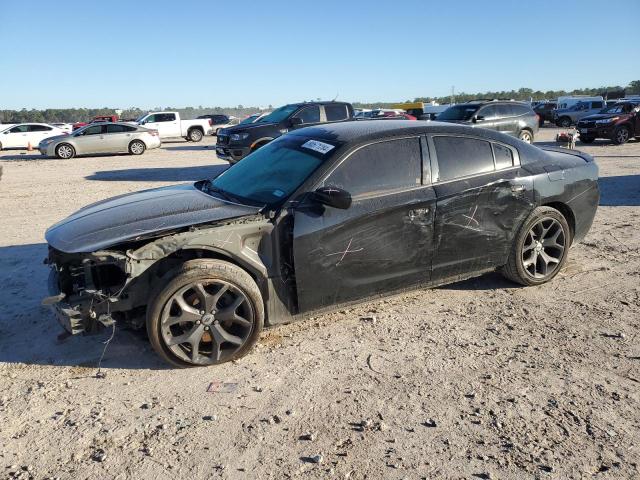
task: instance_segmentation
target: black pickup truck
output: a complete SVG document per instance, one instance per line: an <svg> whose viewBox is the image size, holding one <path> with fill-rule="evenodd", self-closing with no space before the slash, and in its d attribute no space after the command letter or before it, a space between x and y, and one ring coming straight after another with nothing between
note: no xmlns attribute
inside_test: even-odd
<svg viewBox="0 0 640 480"><path fill-rule="evenodd" d="M353 105L343 102L327 101L329 102L309 102L290 104L281 107L254 123L234 126L220 130L217 135L216 152L218 157L232 164L236 163L249 154L290 130L318 124L338 122L351 119L354 115Z"/></svg>

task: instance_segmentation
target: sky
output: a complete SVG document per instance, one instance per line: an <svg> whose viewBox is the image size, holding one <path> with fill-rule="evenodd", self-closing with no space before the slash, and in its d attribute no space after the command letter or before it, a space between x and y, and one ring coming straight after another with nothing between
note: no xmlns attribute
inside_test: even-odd
<svg viewBox="0 0 640 480"><path fill-rule="evenodd" d="M270 1L66 0L8 0L0 3L0 109L93 107L138 108L201 106L266 106L319 98L366 102L393 101L450 94L453 85L457 92L509 90L524 87L543 90L623 85L640 78L640 28L634 19L640 18L640 0L608 0L604 8L601 0L571 0L555 1L424 1L324 0Z"/></svg>

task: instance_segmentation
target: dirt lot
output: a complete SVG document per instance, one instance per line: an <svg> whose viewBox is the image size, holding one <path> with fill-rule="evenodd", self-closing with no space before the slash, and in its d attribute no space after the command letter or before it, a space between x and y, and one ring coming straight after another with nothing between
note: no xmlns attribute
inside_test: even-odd
<svg viewBox="0 0 640 480"><path fill-rule="evenodd" d="M52 315L39 302L46 294L44 229L84 205L120 193L207 177L222 169L209 140L199 144L176 142L140 157L120 156L47 161L38 155L2 152L3 177L0 183L0 390L0 478L293 478L500 478L640 478L640 210L640 141L617 147L602 143L579 147L596 156L601 170L602 200L594 226L585 241L572 249L568 266L551 284L536 288L519 288L494 274L450 286L393 297L266 332L255 352L237 362L207 369L171 370L157 359L144 335L118 329L104 359L105 378L96 378L96 365L107 336L64 338ZM549 142L558 130L547 127L538 137Z"/></svg>

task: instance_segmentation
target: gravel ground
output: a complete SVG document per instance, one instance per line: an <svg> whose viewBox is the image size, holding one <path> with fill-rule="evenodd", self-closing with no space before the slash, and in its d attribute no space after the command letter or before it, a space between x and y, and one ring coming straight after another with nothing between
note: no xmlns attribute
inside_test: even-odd
<svg viewBox="0 0 640 480"><path fill-rule="evenodd" d="M240 361L206 369L171 370L157 359L143 333L117 330L103 362L104 378L96 378L96 366L107 335L66 339L50 313L39 302L46 294L45 246L42 233L49 225L86 204L120 193L203 178L225 168L215 157L212 138L197 144L173 142L140 157L118 156L49 160L31 153L1 152L0 211L3 221L0 244L0 478L293 478L435 478L496 479L640 478L640 234L640 141L617 147L602 142L578 147L596 156L601 172L602 201L592 230L583 243L572 248L566 269L550 284L522 289L493 274L432 290L422 290L369 303L265 332L256 350ZM558 129L544 128L539 139L550 143Z"/></svg>

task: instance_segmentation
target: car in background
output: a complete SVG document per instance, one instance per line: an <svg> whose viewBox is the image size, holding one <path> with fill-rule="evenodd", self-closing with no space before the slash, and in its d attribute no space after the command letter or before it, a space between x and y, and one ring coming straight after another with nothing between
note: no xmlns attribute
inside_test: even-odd
<svg viewBox="0 0 640 480"><path fill-rule="evenodd" d="M218 130L237 124L238 123L233 121L236 120L235 117L231 117L223 114L207 114L196 117L199 119L209 119L211 120L210 124L213 130L212 135L217 135Z"/></svg>
<svg viewBox="0 0 640 480"><path fill-rule="evenodd" d="M63 327L73 334L94 332L116 324L146 330L154 350L168 363L181 367L215 365L245 356L259 339L263 327L287 323L343 305L409 290L451 283L497 270L519 285L538 286L555 279L566 263L571 246L581 241L590 229L599 203L598 168L590 155L573 150L544 150L490 130L435 122L383 121L338 122L299 129L280 137L214 178L122 195L87 206L47 229L50 296L42 302L51 305Z"/></svg>
<svg viewBox="0 0 640 480"><path fill-rule="evenodd" d="M76 130L85 126L92 123L107 122L118 122L119 120L118 115L104 115L102 116L97 116L89 122L78 122L73 125L72 130Z"/></svg>
<svg viewBox="0 0 640 480"><path fill-rule="evenodd" d="M565 109L570 108L580 102L593 101L600 101L604 102L604 96L569 95L567 95L569 96L562 96L558 97L557 102L557 109Z"/></svg>
<svg viewBox="0 0 640 480"><path fill-rule="evenodd" d="M73 130L73 124L69 123L65 123L57 122L55 123L49 123L49 125L53 126L62 130L67 133L71 133Z"/></svg>
<svg viewBox="0 0 640 480"><path fill-rule="evenodd" d="M218 158L226 160L231 164L236 163L251 153L291 130L312 125L345 121L353 118L353 107L350 103L330 101L320 101L316 102L305 102L286 105L279 108L255 122L250 124L237 125L220 131L217 136L216 151Z"/></svg>
<svg viewBox="0 0 640 480"><path fill-rule="evenodd" d="M588 116L583 118L578 122L577 127L580 141L587 144L591 143L598 138L606 138L618 145L626 143L630 139L636 137L640 137L640 100L636 101L627 101L619 102L610 107L604 109L597 114Z"/></svg>
<svg viewBox="0 0 640 480"><path fill-rule="evenodd" d="M357 120L379 120L383 119L387 120L391 119L404 120L417 120L416 117L405 112L398 111L392 110L373 110L367 115L353 117Z"/></svg>
<svg viewBox="0 0 640 480"><path fill-rule="evenodd" d="M515 101L485 100L478 100L454 105L438 115L437 121L465 124L498 131L518 138L527 143L532 143L539 129L539 121L538 117L529 104Z"/></svg>
<svg viewBox="0 0 640 480"><path fill-rule="evenodd" d="M68 159L77 155L130 153L132 155L140 155L149 149L158 148L161 144L158 132L138 125L114 122L100 122L85 126L68 135L62 135L45 139L39 143L38 148L42 155L64 159Z"/></svg>
<svg viewBox="0 0 640 480"><path fill-rule="evenodd" d="M40 123L20 123L0 131L0 150L13 148L20 149L25 149L30 147L36 148L43 139L54 136L63 136L68 134L61 129L48 124Z"/></svg>
<svg viewBox="0 0 640 480"><path fill-rule="evenodd" d="M582 118L597 113L602 110L605 106L604 100L583 100L568 108L553 110L553 121L558 127L567 128L576 123Z"/></svg>
<svg viewBox="0 0 640 480"><path fill-rule="evenodd" d="M135 123L144 126L149 129L158 131L160 139L177 138L181 137L189 141L200 142L204 136L213 134L212 119L202 119L184 120L180 118L179 112L149 112L139 117Z"/></svg>
<svg viewBox="0 0 640 480"><path fill-rule="evenodd" d="M533 111L538 115L539 119L539 126L543 126L545 122L553 122L553 112L557 107L557 102L549 102L542 102L533 107Z"/></svg>

